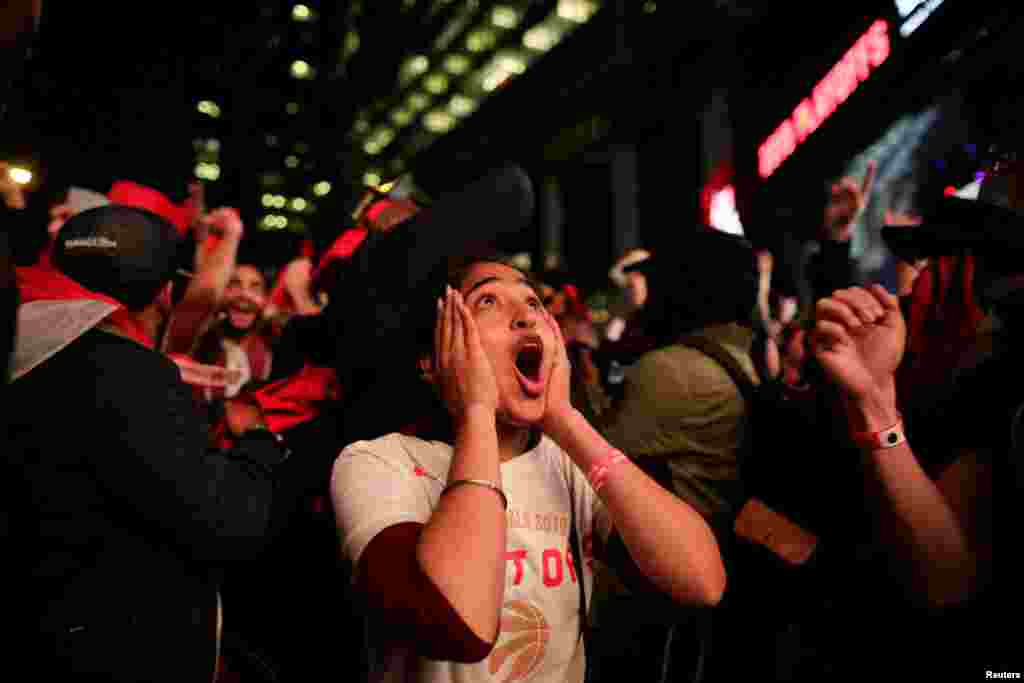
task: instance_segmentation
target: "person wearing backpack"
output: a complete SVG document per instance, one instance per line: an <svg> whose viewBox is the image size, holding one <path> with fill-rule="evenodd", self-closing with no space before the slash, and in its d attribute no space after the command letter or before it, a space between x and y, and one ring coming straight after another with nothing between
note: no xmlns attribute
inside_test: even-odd
<svg viewBox="0 0 1024 683"><path fill-rule="evenodd" d="M743 436L746 407L742 392L721 362L688 341L687 337L703 340L725 354L753 387L761 383L751 356L756 341L753 320L759 281L754 249L745 239L700 226L682 238L677 253L660 253L626 268L644 273L648 284L648 299L634 321L652 341L650 348L626 369L621 398L595 419L606 439L629 456L656 481L700 512L717 532L721 544L727 535L719 527L729 528L739 490L739 450ZM601 656L594 662L600 680L619 680L625 672L639 680L698 680L708 624L706 611L679 609L639 595L613 593L600 603L593 636Z"/></svg>

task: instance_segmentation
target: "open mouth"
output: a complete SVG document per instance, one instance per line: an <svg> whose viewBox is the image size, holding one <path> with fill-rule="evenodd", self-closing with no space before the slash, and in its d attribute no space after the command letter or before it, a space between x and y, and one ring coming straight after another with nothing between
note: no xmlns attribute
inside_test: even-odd
<svg viewBox="0 0 1024 683"><path fill-rule="evenodd" d="M256 321L258 310L254 307L246 305L231 306L228 310L228 314L232 324L238 328L245 328L251 325Z"/></svg>
<svg viewBox="0 0 1024 683"><path fill-rule="evenodd" d="M520 383L527 394L533 397L541 396L544 388L542 380L543 368L543 345L539 337L529 337L522 342L515 353L515 365Z"/></svg>

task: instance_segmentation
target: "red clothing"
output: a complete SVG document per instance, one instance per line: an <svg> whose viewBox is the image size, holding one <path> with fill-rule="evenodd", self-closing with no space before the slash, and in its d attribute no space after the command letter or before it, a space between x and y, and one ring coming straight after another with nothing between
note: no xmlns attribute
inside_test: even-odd
<svg viewBox="0 0 1024 683"><path fill-rule="evenodd" d="M272 352L270 346L264 336L258 333L248 335L241 340L241 346L247 356L253 381L259 382L267 380L271 374Z"/></svg>
<svg viewBox="0 0 1024 683"><path fill-rule="evenodd" d="M301 370L294 375L269 384L251 393L251 397L261 408L268 427L275 432L284 431L310 420L318 414L317 404L329 400L337 400L340 395L336 374L332 368L317 366L307 362Z"/></svg>
<svg viewBox="0 0 1024 683"><path fill-rule="evenodd" d="M341 394L335 371L331 368L311 364L307 362L297 373L240 396L238 400L248 400L259 406L269 429L276 433L286 431L317 417L322 402L338 400ZM232 441L225 424L223 420L215 428L215 441L221 448L230 448Z"/></svg>
<svg viewBox="0 0 1024 683"><path fill-rule="evenodd" d="M976 300L974 290L975 261L972 255L939 257L920 274L911 293L907 324L908 329L906 359L897 372L897 381L902 403L912 402L914 396L946 382L951 374L977 346L979 326L985 315Z"/></svg>
<svg viewBox="0 0 1024 683"><path fill-rule="evenodd" d="M126 336L149 348L154 348L155 343L135 317L121 303L110 297L91 291L52 267L36 265L16 268L16 278L22 304L40 300L59 300L63 301L86 300L102 301L116 307L104 321Z"/></svg>
<svg viewBox="0 0 1024 683"><path fill-rule="evenodd" d="M364 227L357 227L344 231L323 256L320 260L314 273L312 279L318 289L327 291L333 284L333 277L337 266L349 261L368 236L368 229Z"/></svg>

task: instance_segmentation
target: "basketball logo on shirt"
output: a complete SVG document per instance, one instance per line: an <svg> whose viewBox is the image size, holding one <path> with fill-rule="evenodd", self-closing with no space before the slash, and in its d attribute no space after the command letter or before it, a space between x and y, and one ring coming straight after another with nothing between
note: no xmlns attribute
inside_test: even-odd
<svg viewBox="0 0 1024 683"><path fill-rule="evenodd" d="M489 672L495 676L507 666L508 676L503 679L504 683L511 683L525 680L536 668L544 656L551 633L550 626L539 608L526 600L519 599L506 602L503 607L498 644L493 649L489 658Z"/></svg>

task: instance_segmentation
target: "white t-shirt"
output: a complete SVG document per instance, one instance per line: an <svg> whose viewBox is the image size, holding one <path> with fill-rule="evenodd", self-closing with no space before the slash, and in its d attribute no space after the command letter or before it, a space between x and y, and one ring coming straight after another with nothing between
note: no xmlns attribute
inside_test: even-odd
<svg viewBox="0 0 1024 683"><path fill-rule="evenodd" d="M571 501L575 501L575 513L588 604L593 591L592 533L599 533L606 540L611 530L611 520L585 477L558 446L544 436L535 449L501 465L502 486L509 501L506 564L506 589L499 636L491 654L480 663L466 664L425 659L404 648L379 653L374 681L449 683L577 683L582 680L584 653L580 641L578 572L574 568L569 539ZM332 496L344 554L355 568L369 542L385 528L405 522L427 523L446 483L453 450L449 444L394 434L353 444L344 449L333 466Z"/></svg>

